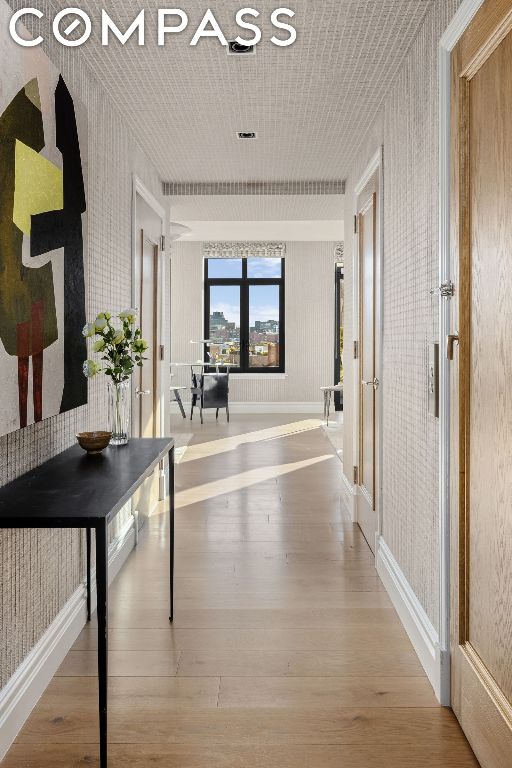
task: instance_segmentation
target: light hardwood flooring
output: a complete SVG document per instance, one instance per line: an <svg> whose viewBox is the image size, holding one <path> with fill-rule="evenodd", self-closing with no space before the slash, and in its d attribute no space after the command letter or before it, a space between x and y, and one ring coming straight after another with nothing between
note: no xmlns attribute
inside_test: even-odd
<svg viewBox="0 0 512 768"><path fill-rule="evenodd" d="M477 764L452 713L439 705L375 570L372 555L358 528L352 525L342 510L340 464L317 419L299 416L234 416L229 426L208 414L203 428L195 421L193 437L177 469L175 623L168 625L167 547L168 521L162 509L150 519L138 545L110 590L110 657L109 710L110 768L416 768L471 768ZM73 768L98 765L95 633L94 621L79 637L6 758L1 768Z"/></svg>

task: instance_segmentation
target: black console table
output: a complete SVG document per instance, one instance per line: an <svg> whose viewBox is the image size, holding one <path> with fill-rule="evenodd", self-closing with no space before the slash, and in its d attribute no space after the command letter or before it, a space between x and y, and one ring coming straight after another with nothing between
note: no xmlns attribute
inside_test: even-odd
<svg viewBox="0 0 512 768"><path fill-rule="evenodd" d="M169 461L170 569L170 622L173 618L174 522L174 440L167 438L152 439L132 439L127 446L107 448L101 455L89 456L77 445L67 450L0 489L0 528L86 528L87 542L87 613L90 620L91 602L91 529L95 530L98 637L99 714L100 734L100 767L107 768L108 596L108 525L143 482L168 454Z"/></svg>

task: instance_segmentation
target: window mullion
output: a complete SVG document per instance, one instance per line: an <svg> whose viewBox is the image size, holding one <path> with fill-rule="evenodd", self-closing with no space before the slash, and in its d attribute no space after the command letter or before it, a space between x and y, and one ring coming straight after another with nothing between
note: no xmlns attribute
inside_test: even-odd
<svg viewBox="0 0 512 768"><path fill-rule="evenodd" d="M245 278L241 283L241 311L240 322L241 344L241 372L248 372L249 368L249 284Z"/></svg>

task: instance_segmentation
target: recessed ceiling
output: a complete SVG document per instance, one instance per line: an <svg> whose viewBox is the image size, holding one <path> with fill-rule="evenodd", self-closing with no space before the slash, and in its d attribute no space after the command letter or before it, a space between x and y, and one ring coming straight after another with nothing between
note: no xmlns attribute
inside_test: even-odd
<svg viewBox="0 0 512 768"><path fill-rule="evenodd" d="M296 12L297 42L287 49L271 45L270 13L281 4L268 0L255 3L263 21L263 39L254 56L230 56L215 38L204 39L194 48L188 44L209 4L184 0L180 5L190 16L189 30L170 36L166 47L156 46L156 10L133 0L106 3L86 0L80 4L91 16L97 31L103 6L122 30L128 27L142 7L146 7L146 46L140 49L133 38L123 47L113 39L108 47L102 47L99 34L94 35L80 51L107 90L164 180L188 182L249 181L341 180L347 175L354 153L375 116L431 4L442 0L295 0L289 5ZM218 0L210 6L228 38L241 33L234 22L235 13L244 5L236 0ZM258 141L239 141L238 131L257 131Z"/></svg>

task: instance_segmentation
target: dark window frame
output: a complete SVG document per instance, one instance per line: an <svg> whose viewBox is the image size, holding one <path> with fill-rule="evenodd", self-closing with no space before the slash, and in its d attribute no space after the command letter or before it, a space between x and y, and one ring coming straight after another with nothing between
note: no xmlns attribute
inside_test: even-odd
<svg viewBox="0 0 512 768"><path fill-rule="evenodd" d="M334 371L334 384L337 385L340 381L343 369L343 361L341 351L341 329L345 330L344 319L342 325L341 306L341 285L345 292L344 267L336 264L335 279L335 347L334 356L335 360ZM339 412L344 410L343 399L343 392L335 391L335 410Z"/></svg>
<svg viewBox="0 0 512 768"><path fill-rule="evenodd" d="M210 288L216 286L226 287L233 286L240 286L240 355L241 365L230 369L230 373L253 374L285 374L285 259L281 258L281 278L248 278L248 257L242 257L242 278L210 278L208 273L209 259L205 257L204 274L204 327L205 339L209 338L210 330ZM249 322L250 286L279 286L279 366L267 367L249 367L249 353L250 349L249 330ZM208 356L205 350L205 362L208 362Z"/></svg>

